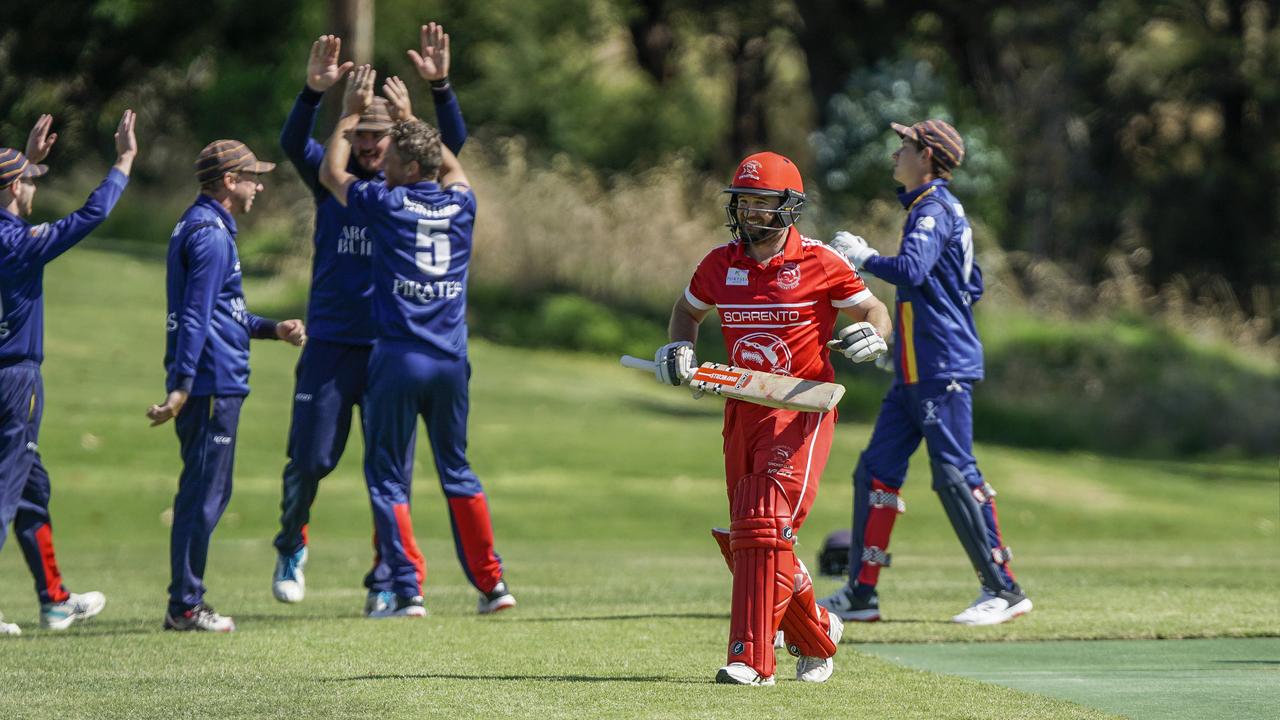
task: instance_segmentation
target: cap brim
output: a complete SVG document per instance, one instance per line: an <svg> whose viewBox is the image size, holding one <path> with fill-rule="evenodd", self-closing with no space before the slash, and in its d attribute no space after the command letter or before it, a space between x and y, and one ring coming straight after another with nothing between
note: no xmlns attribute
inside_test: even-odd
<svg viewBox="0 0 1280 720"><path fill-rule="evenodd" d="M914 128L900 124L895 122L896 123L891 123L891 128L900 136L911 140L918 143L920 142L918 135Z"/></svg>
<svg viewBox="0 0 1280 720"><path fill-rule="evenodd" d="M276 166L274 162L256 161L238 169L238 172L254 173L261 174L268 173L274 170Z"/></svg>
<svg viewBox="0 0 1280 720"><path fill-rule="evenodd" d="M354 130L358 132L367 131L383 133L387 132L393 127L393 123L389 122L378 122L362 121L355 126Z"/></svg>

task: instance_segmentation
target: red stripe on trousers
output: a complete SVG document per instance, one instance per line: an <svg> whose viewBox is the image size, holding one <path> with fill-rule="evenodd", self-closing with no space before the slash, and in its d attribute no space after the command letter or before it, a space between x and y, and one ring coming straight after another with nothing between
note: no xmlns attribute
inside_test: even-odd
<svg viewBox="0 0 1280 720"><path fill-rule="evenodd" d="M36 531L35 536L39 550L43 574L51 602L61 602L66 600L69 596L62 583L62 579L57 564L52 539L52 531L50 525L44 524Z"/></svg>
<svg viewBox="0 0 1280 720"><path fill-rule="evenodd" d="M426 576L425 560L417 545L413 531L409 505L401 503L393 506L394 513L401 542L406 555L415 567L420 590Z"/></svg>

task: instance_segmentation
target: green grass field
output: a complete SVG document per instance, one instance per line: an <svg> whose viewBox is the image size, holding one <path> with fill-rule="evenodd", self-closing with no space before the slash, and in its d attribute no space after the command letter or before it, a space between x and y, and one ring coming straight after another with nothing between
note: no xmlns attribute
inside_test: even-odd
<svg viewBox="0 0 1280 720"><path fill-rule="evenodd" d="M177 445L171 426L149 429L142 411L163 396L163 265L153 260L84 247L57 261L47 274L46 412L40 447L54 482L55 538L64 575L73 590L101 589L110 599L100 618L61 634L40 631L27 571L12 539L0 555L0 607L26 634L0 644L0 717L664 717L1089 718L1112 715L1035 691L1012 689L953 669L1042 645L1014 641L1280 637L1280 488L1275 461L1151 461L979 446L984 472L1001 493L1002 523L1017 556L1015 569L1038 609L1005 627L972 629L945 622L976 595L977 585L931 491L926 463L914 464L893 546L895 564L881 579L885 623L850 627L831 682L815 687L788 681L795 665L784 656L775 689L724 688L709 682L723 658L728 619L728 576L707 528L726 522L718 400L694 401L604 359L474 343L470 456L490 495L498 541L520 607L496 617L475 617L475 596L459 568L429 454L419 451L414 523L429 566L426 620L363 620L361 578L371 558L368 512L355 436L342 465L323 485L314 511L307 602L293 607L276 604L269 591L295 350L275 342L255 345L253 386L240 426L235 495L213 541L208 601L238 620L239 633L215 637L161 633L168 565L165 513L177 485ZM827 532L848 524L851 468L870 428L842 423L819 499L801 536L799 551L809 563ZM943 643L954 664L938 673L905 666L859 643ZM269 284L249 279L250 307L272 298ZM1274 642L1249 662L1276 662ZM1172 653L1186 644L1154 643Z"/></svg>

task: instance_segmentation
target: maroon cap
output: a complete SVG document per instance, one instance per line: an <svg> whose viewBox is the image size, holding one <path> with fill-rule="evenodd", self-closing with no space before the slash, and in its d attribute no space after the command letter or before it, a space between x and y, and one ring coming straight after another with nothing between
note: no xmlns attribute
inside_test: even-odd
<svg viewBox="0 0 1280 720"><path fill-rule="evenodd" d="M934 158L944 167L949 170L959 166L962 162L965 154L964 141L953 126L942 120L930 119L907 126L891 122L892 129L900 136L911 140L924 147L932 149Z"/></svg>
<svg viewBox="0 0 1280 720"><path fill-rule="evenodd" d="M45 174L48 169L45 165L31 163L23 153L15 149L9 148L0 148L0 189L7 188L22 177L39 177Z"/></svg>
<svg viewBox="0 0 1280 720"><path fill-rule="evenodd" d="M216 140L206 146L199 154L195 163L196 178L202 185L219 178L226 174L234 172L263 173L269 172L276 167L275 163L259 161L244 143L237 140Z"/></svg>

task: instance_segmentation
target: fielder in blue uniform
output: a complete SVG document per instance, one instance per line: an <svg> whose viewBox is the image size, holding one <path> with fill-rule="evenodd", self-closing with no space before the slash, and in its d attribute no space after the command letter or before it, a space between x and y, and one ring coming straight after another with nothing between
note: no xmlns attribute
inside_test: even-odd
<svg viewBox="0 0 1280 720"><path fill-rule="evenodd" d="M280 530L274 541L278 554L272 582L273 597L284 603L300 602L305 596L304 568L308 557L308 525L319 482L336 468L347 443L354 407L362 405L370 355L375 335L371 304L371 241L365 221L336 200L319 182L319 171L325 148L311 137L322 94L350 69L351 62L339 64L341 39L327 34L314 41L308 61L306 83L284 125L280 140L283 150L313 194L316 207L313 269L306 324L309 338L298 362L288 450L289 460L284 470ZM424 28L424 53L435 60L428 79L445 144L456 153L466 140L466 128L447 76L449 67L448 36L434 23ZM376 97L355 127L354 150L346 171L363 180L384 180L380 168L390 139L387 133L392 124L385 99ZM365 613L386 607L391 593L370 592ZM386 578L385 567L379 562L372 575Z"/></svg>
<svg viewBox="0 0 1280 720"><path fill-rule="evenodd" d="M43 114L30 134L26 154L14 149L0 148L0 546L2 550L11 523L35 582L35 588L40 604L40 624L44 629L63 630L102 611L106 600L101 592L69 593L63 584L54 552L49 511L50 481L37 447L43 408L43 385L40 367L43 360L43 267L84 239L107 218L126 186L137 150L134 112L126 110L115 133L118 158L104 179L79 210L56 222L32 226L23 219L32 213L37 178L48 172L42 161L56 141L57 133L49 133L53 117ZM0 636L20 636L19 625L6 622L0 614Z"/></svg>
<svg viewBox="0 0 1280 720"><path fill-rule="evenodd" d="M370 364L370 382L366 400L366 475L375 519L378 553L390 572L389 582L370 577L371 590L389 590L396 595L391 607L369 614L373 617L426 615L422 594L426 565L413 536L410 508L413 441L418 417L425 421L442 487L447 497L459 559L470 581L480 592L479 613L491 613L516 604L504 581L501 560L495 551L487 499L465 456L469 373L465 317L466 289L476 202L460 164L435 129L413 118L400 119L392 129L384 170L387 182L363 181L345 171L351 148L346 136L372 99L375 72L363 65L349 78L343 116L328 143L320 180L345 206L367 219L374 242L373 297L377 336ZM401 107L408 90L393 76L382 88L392 106Z"/></svg>
<svg viewBox="0 0 1280 720"><path fill-rule="evenodd" d="M909 126L891 125L903 142L894 155L894 178L903 185L898 196L907 212L898 256L883 257L860 237L841 232L831 244L857 267L896 285L896 347L893 351L895 382L883 402L869 445L854 470L854 509L848 585L819 602L846 620L875 621L881 616L876 588L880 568L890 565L888 545L895 517L906 509L899 495L907 473L908 461L922 439L926 442L935 490L981 582L981 593L971 606L952 618L958 624L992 626L1031 611L1032 603L1019 587L1010 568L1011 553L999 530L994 489L984 480L972 451L972 385L983 378L983 355L971 308L983 292L982 274L974 259L973 236L962 205L948 189L952 171L964 160L964 142L946 121L928 120Z"/></svg>
<svg viewBox="0 0 1280 720"><path fill-rule="evenodd" d="M232 632L235 628L232 617L219 615L205 600L204 577L211 535L231 497L234 456L240 408L249 392L249 339L282 339L300 347L305 341L305 327L300 319L276 323L249 312L243 295L241 267L236 246L237 225L234 216L248 213L261 186L260 175L271 171L276 165L258 160L245 144L235 140L218 140L203 148L194 166L201 189L197 199L183 215L171 235L167 261L166 372L167 399L146 412L154 427L174 418L183 464L174 504L171 537L171 580L164 626L167 630Z"/></svg>

